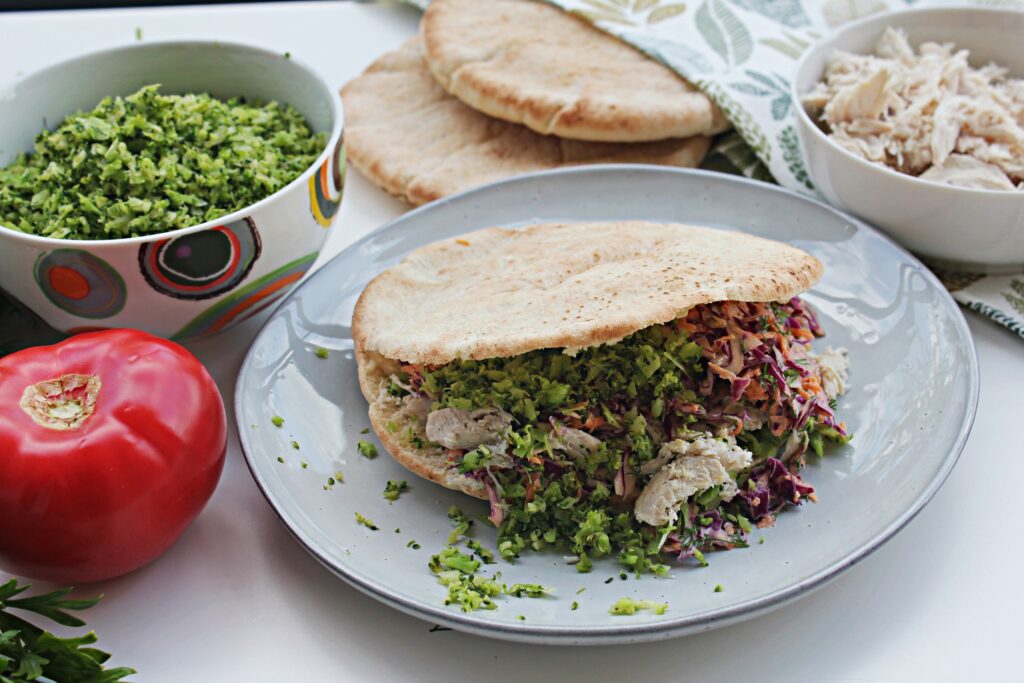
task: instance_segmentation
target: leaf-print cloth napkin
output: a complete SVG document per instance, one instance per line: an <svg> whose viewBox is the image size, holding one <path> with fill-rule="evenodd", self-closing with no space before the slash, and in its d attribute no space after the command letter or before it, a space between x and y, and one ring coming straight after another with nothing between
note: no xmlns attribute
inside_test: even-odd
<svg viewBox="0 0 1024 683"><path fill-rule="evenodd" d="M980 4L1024 8L1024 0L730 0L544 0L584 18L670 67L715 100L732 122L735 130L720 137L704 167L740 173L808 194L815 194L806 170L793 121L795 103L789 97L790 80L801 52L818 38L839 25L876 12L913 6ZM940 275L958 301L1024 337L1024 276L989 276L959 273ZM405 0L424 9L431 0Z"/></svg>

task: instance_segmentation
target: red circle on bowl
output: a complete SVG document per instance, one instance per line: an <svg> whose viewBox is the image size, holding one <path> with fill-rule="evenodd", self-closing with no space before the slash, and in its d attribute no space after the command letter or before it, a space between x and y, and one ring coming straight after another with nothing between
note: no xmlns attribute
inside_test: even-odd
<svg viewBox="0 0 1024 683"><path fill-rule="evenodd" d="M85 277L76 270L61 266L54 266L49 273L49 281L52 288L55 292L70 299L79 300L83 299L89 295L91 288Z"/></svg>

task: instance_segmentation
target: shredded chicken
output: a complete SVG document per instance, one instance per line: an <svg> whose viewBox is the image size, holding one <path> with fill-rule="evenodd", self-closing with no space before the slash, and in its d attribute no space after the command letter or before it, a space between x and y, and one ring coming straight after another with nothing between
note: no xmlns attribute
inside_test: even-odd
<svg viewBox="0 0 1024 683"><path fill-rule="evenodd" d="M566 453L576 460L580 460L593 453L602 445L602 441L585 431L565 426L553 419L551 423L553 428L552 433L552 447Z"/></svg>
<svg viewBox="0 0 1024 683"><path fill-rule="evenodd" d="M956 50L952 44L922 43L916 55L902 30L889 27L878 39L874 56L837 52L830 60L821 83L804 98L803 104L836 143L861 157L928 180L965 187L1007 190L1024 189L1024 80L1008 78L1006 69L992 63L977 69L968 64L968 50Z"/></svg>
<svg viewBox="0 0 1024 683"><path fill-rule="evenodd" d="M411 394L402 398L402 406L396 414L397 418L413 418L420 424L425 420L429 412L432 401L426 397Z"/></svg>
<svg viewBox="0 0 1024 683"><path fill-rule="evenodd" d="M933 166L922 174L921 178L954 185L997 190L1012 190L1017 189L1000 167L968 155L958 154L951 154L942 165ZM1024 183L1020 188L1024 189Z"/></svg>
<svg viewBox="0 0 1024 683"><path fill-rule="evenodd" d="M639 521L655 526L662 526L677 520L679 507L693 495L714 486L721 486L721 498L730 501L737 491L732 474L749 467L752 461L752 453L736 445L734 441L718 439L706 436L697 436L691 440L677 439L663 445L655 459L645 464L644 470L649 471L657 470L640 494L634 506L634 515ZM646 467L657 463L655 468Z"/></svg>
<svg viewBox="0 0 1024 683"><path fill-rule="evenodd" d="M803 454L806 450L809 444L809 436L807 431L801 431L793 430L785 443L782 452L776 457L787 464L794 458Z"/></svg>
<svg viewBox="0 0 1024 683"><path fill-rule="evenodd" d="M513 416L502 410L491 408L480 409L471 411L452 408L444 408L428 413L425 431L428 439L446 448L468 450L483 445L487 446L492 452L503 452L507 446L504 437L513 420Z"/></svg>
<svg viewBox="0 0 1024 683"><path fill-rule="evenodd" d="M849 368L848 350L844 348L835 349L829 347L816 356L823 390L831 400L845 393L846 384Z"/></svg>

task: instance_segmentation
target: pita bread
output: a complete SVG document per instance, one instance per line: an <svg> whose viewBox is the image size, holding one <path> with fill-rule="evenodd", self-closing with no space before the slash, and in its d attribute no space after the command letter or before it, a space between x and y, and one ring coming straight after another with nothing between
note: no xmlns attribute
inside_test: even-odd
<svg viewBox="0 0 1024 683"><path fill-rule="evenodd" d="M399 371L399 364L374 353L363 350L357 344L355 352L360 387L369 404L369 416L372 427L384 447L398 463L417 475L451 489L461 491L475 497L487 499L486 490L480 482L459 473L450 467L447 458L447 453L443 448L430 446L426 437L424 420L403 412L403 402L387 393L391 373ZM406 437L409 429L424 443L424 448L415 448Z"/></svg>
<svg viewBox="0 0 1024 683"><path fill-rule="evenodd" d="M444 486L484 499L487 493L480 483L449 468L445 449L428 445L423 416L409 416L400 401L385 390L401 361L441 364L460 358L480 359L515 355L542 348L578 348L617 341L638 330L679 317L692 306L724 300L757 301L787 300L811 287L821 277L822 263L800 249L743 233L683 225L637 222L545 224L518 229L489 228L421 247L371 281L361 295L354 310L352 328L361 389L369 404L370 422L385 447L399 463L419 475ZM416 449L404 434L409 429L426 444Z"/></svg>
<svg viewBox="0 0 1024 683"><path fill-rule="evenodd" d="M640 329L677 318L694 305L725 300L756 301L786 300L810 287L822 274L821 262L799 249L752 235L677 224L630 222L543 224L520 229L489 228L421 247L371 281L359 298L353 316L353 336L359 348L409 362L443 364L458 358L475 359L511 356L542 348L579 348L617 341Z"/></svg>
<svg viewBox="0 0 1024 683"><path fill-rule="evenodd" d="M728 120L710 99L664 65L575 16L544 3L527 0L434 0L425 12L421 27L428 66L445 89L474 109L511 122L523 124L536 132L574 139L611 142L636 142L719 133L729 128Z"/></svg>
<svg viewBox="0 0 1024 683"><path fill-rule="evenodd" d="M374 184L416 206L475 186L524 173L566 166L600 163L645 163L694 168L705 158L710 142L708 138L698 137L637 144L588 143L539 135L521 126L490 118L473 110L445 92L431 76L423 60L418 40L412 39L395 52L384 55L343 89L346 153L348 160Z"/></svg>

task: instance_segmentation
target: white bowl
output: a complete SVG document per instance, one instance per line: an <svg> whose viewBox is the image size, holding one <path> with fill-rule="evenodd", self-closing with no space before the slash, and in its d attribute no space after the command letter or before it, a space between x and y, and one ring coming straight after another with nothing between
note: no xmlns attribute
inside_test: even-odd
<svg viewBox="0 0 1024 683"><path fill-rule="evenodd" d="M862 159L831 141L798 103L796 116L798 132L812 181L830 203L878 226L915 253L937 264L984 272L1019 272L1024 270L1024 192L970 189L926 181ZM1009 68L1012 76L1024 77L1024 53L1020 42L1024 32L1024 12L985 8L943 8L935 9L915 9L878 15L850 24L821 39L801 56L790 93L797 103L820 81L829 57L837 50L866 54L873 53L876 40L887 26L903 28L915 48L924 41L949 42L969 50L972 65L979 66L992 61Z"/></svg>
<svg viewBox="0 0 1024 683"><path fill-rule="evenodd" d="M105 96L130 94L145 84L160 83L162 94L205 93L224 99L235 96L290 104L303 115L314 132L323 132L326 142L317 160L290 184L258 202L216 220L161 234L113 240L63 240L27 234L0 225L0 286L58 330L70 333L98 328L133 327L180 341L214 334L260 311L286 294L315 260L340 203L344 175L341 102L336 92L310 68L282 53L232 43L187 41L143 43L94 53L51 66L0 91L0 166L10 164L19 153L32 150L34 140L44 126L54 126L74 111L92 109Z"/></svg>

